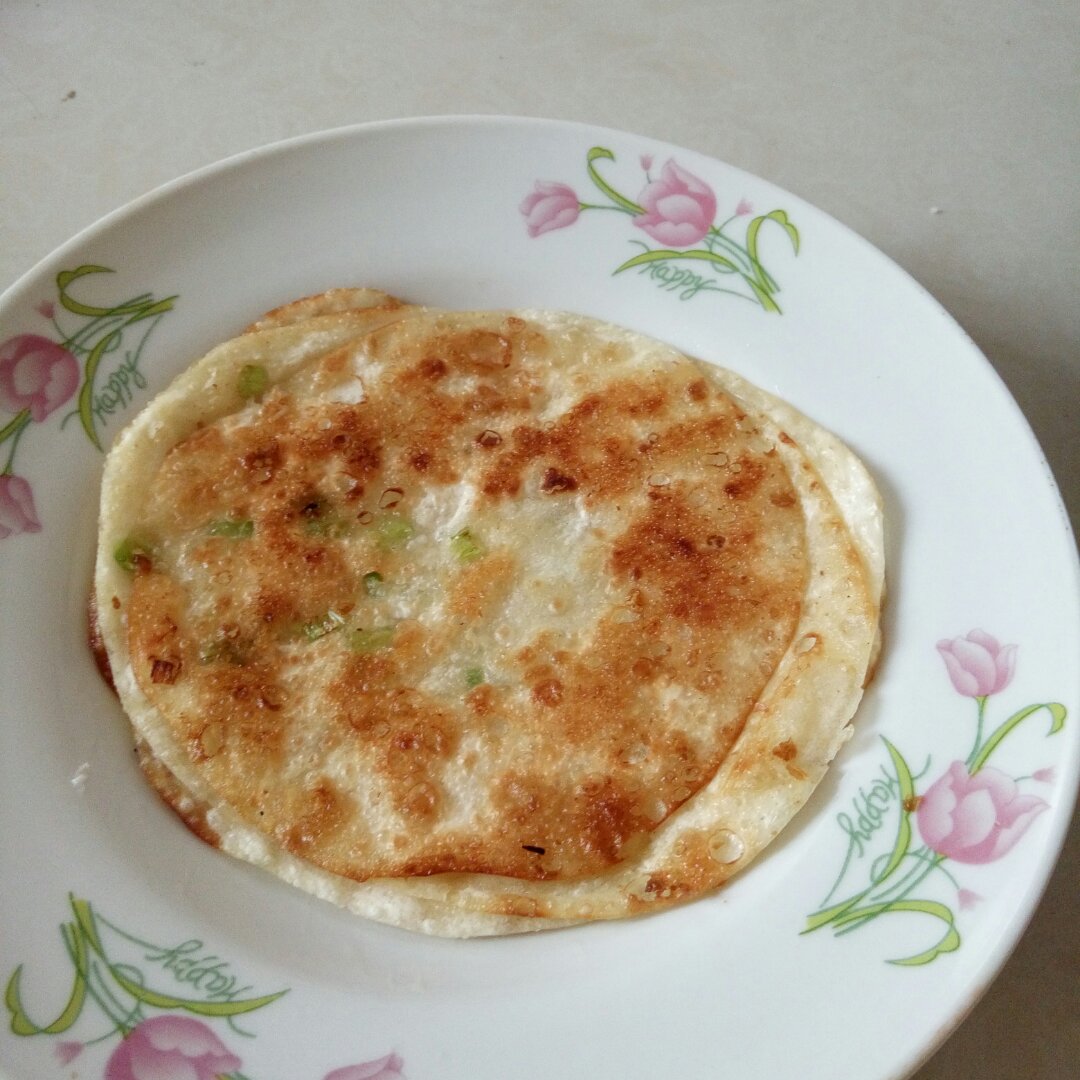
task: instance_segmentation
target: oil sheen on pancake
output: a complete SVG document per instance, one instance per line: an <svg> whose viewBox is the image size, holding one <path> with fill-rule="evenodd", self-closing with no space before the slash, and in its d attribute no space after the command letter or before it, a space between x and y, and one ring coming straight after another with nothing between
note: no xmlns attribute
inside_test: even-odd
<svg viewBox="0 0 1080 1080"><path fill-rule="evenodd" d="M843 739L875 652L881 584L880 508L869 480L850 452L807 420L736 378L640 335L579 316L540 312L446 312L408 306L373 290L339 290L277 309L207 356L154 401L122 436L106 464L96 585L104 642L151 781L202 838L365 915L440 934L496 933L648 911L710 890L748 863L805 800Z"/></svg>

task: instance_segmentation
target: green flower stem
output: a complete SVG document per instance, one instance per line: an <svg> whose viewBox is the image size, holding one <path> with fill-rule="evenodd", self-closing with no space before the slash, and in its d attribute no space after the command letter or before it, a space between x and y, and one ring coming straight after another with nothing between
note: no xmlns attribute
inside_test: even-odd
<svg viewBox="0 0 1080 1080"><path fill-rule="evenodd" d="M587 170L591 179L596 187L614 203L628 212L637 215L644 214L644 209L640 206L627 199L610 186L600 175L595 166L595 161L602 159L615 161L614 154L608 149L597 146L589 150L587 157Z"/></svg>
<svg viewBox="0 0 1080 1080"><path fill-rule="evenodd" d="M30 422L30 409L23 409L6 425L0 431L0 444L11 438L12 442L4 469L0 475L9 475L12 471L16 448L20 437Z"/></svg>
<svg viewBox="0 0 1080 1080"><path fill-rule="evenodd" d="M109 313L94 318L70 335L64 337L60 344L66 348L77 353L87 352L89 348L83 343L95 337L99 332L103 333L113 329L124 321L125 316Z"/></svg>
<svg viewBox="0 0 1080 1080"><path fill-rule="evenodd" d="M837 925L843 928L836 931L836 936L841 936L855 930L879 915L887 912L906 899L910 894L933 870L938 868L946 856L936 855L926 865L902 891L890 899L884 899L887 893L878 898L868 907L862 909L850 910L837 920Z"/></svg>
<svg viewBox="0 0 1080 1080"><path fill-rule="evenodd" d="M98 963L88 950L89 940L79 923L72 923L61 927L68 952L76 971L76 976L82 987L82 993L94 1000L116 1031L125 1036L134 1025L130 1021L138 1017L139 1007L137 1001L132 1009L126 1009L113 995L101 973ZM71 1018L71 1024L77 1017L77 1011Z"/></svg>
<svg viewBox="0 0 1080 1080"><path fill-rule="evenodd" d="M1029 716L1044 708L1051 714L1051 726L1048 735L1052 735L1062 730L1067 716L1067 710L1061 703L1051 702L1034 704L1016 712L1006 720L991 734L982 747L971 759L968 770L972 776L981 769L1003 739Z"/></svg>
<svg viewBox="0 0 1080 1080"><path fill-rule="evenodd" d="M727 222L723 226L710 228L707 238L715 243L719 242L732 254L736 256L746 267L746 272L753 274L756 270L763 274L765 273L757 261L751 256L747 250L729 237L722 231ZM773 284L772 279L765 274L765 278Z"/></svg>
<svg viewBox="0 0 1080 1080"><path fill-rule="evenodd" d="M137 1001L127 1009L111 990L97 962L91 962L89 975L87 979L87 990L89 995L99 1006L120 1034L125 1037L143 1018L140 1004Z"/></svg>
<svg viewBox="0 0 1080 1080"><path fill-rule="evenodd" d="M630 215L634 212L620 205L594 204L579 202L579 210L603 210L616 211L625 214Z"/></svg>
<svg viewBox="0 0 1080 1080"><path fill-rule="evenodd" d="M987 695L979 695L975 698L977 705L977 725L974 743L965 763L970 773L972 764L975 760L982 746L983 732Z"/></svg>

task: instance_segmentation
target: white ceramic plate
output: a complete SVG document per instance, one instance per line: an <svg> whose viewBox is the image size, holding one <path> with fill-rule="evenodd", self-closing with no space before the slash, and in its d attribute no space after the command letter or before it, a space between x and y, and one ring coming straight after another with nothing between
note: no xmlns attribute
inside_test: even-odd
<svg viewBox="0 0 1080 1080"><path fill-rule="evenodd" d="M939 306L879 253L811 206L757 178L687 150L615 131L515 119L450 119L380 124L305 138L243 156L174 183L104 220L49 258L0 300L0 686L0 972L9 1016L0 1049L6 1078L179 1076L306 1080L548 1080L552 1077L886 1078L904 1076L945 1036L995 974L1028 920L1060 847L1077 784L1079 746L1077 562L1067 523L1046 466L1020 414L983 358ZM857 730L814 797L772 849L723 892L669 913L627 922L491 941L438 941L354 919L200 843L154 798L135 766L123 714L94 671L83 631L102 452L137 407L206 350L263 311L289 299L343 284L374 285L416 302L446 306L567 308L622 323L738 370L844 437L873 469L887 502L889 590L882 664L857 717Z"/></svg>

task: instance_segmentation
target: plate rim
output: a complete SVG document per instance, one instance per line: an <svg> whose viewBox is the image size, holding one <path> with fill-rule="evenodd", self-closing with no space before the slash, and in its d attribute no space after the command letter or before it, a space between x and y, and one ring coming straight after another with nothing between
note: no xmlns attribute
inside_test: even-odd
<svg viewBox="0 0 1080 1080"><path fill-rule="evenodd" d="M262 159L392 130L423 132L424 128L523 127L638 140L691 153L785 192L774 182L707 153L644 134L581 121L518 115L465 113L406 117L359 122L303 133L245 149L186 172L155 187L102 215L38 260L0 293L0 312L16 302L24 291L42 280L53 265L136 214L145 212L181 191L213 181L216 176L254 166ZM980 961L976 978L968 979L962 992L953 993L953 1010L918 1053L890 1075L890 1080L910 1076L931 1058L982 999L1020 943L1036 915L1061 855L1080 796L1080 775L1067 789L1059 788L1054 817L1041 849L1039 868L1029 884L1029 901L1023 914L1010 917L1007 932ZM1000 402L1007 407L1018 432L1024 432L1049 490L1067 548L1071 548L1071 600L1068 605L1073 622L1080 624L1080 555L1063 496L1034 430L1000 374L961 324L928 289L894 259L849 226L794 191L789 193L819 216L830 230L838 230L858 245L863 253L893 274L899 274L929 308L945 321L972 358L979 358L982 376L991 376L984 389L993 385ZM1070 690L1080 694L1080 671L1074 671ZM1080 739L1074 722L1072 740Z"/></svg>

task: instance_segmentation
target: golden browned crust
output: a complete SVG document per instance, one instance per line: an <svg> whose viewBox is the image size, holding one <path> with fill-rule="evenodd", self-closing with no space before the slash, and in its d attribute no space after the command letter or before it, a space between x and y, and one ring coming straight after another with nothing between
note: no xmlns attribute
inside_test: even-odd
<svg viewBox="0 0 1080 1080"><path fill-rule="evenodd" d="M804 802L841 744L876 654L883 567L880 502L870 478L845 446L789 407L731 373L698 364L655 342L585 318L547 313L448 313L410 307L374 289L342 289L279 307L181 376L122 436L106 464L96 580L102 638L151 783L187 825L211 844L367 917L451 936L504 933L658 910L718 886L747 865Z"/></svg>
<svg viewBox="0 0 1080 1080"><path fill-rule="evenodd" d="M790 475L738 403L705 381L691 361L669 362L634 377L590 375L570 394L556 362L568 346L520 317L418 318L384 327L363 340L362 360L378 377L354 376L354 341L324 355L305 386L328 387L360 377L364 399L350 403L274 387L243 414L201 427L170 450L153 481L140 526L153 553L133 582L127 610L131 663L143 694L167 719L173 738L216 795L288 852L352 880L469 872L540 881L581 879L621 863L715 775L792 638L806 584L805 535ZM527 535L499 536L500 515L525 507L527 521L578 515L594 522L563 556L581 571L602 576L606 592L565 633L558 610L505 647L499 641L500 622L546 558ZM364 582L374 573L392 589L425 575L446 616L433 622L422 603L404 604L382 644L366 649L362 635L387 619L387 600L369 595ZM450 499L463 482L475 494L469 509L476 549L455 560L439 525L426 530L423 503ZM429 671L458 652L463 635L475 641L477 666L498 674L480 686L430 684ZM245 522L241 538L215 525Z"/></svg>

